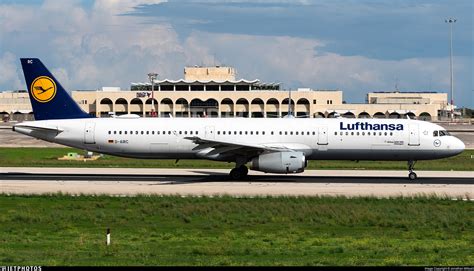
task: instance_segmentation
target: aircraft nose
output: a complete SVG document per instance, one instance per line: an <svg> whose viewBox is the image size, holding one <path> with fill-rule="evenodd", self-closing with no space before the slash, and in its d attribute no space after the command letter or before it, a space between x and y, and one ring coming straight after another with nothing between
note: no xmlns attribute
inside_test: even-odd
<svg viewBox="0 0 474 271"><path fill-rule="evenodd" d="M460 153L464 151L465 149L465 145L460 139L456 138L454 138L454 140L452 148L454 150L458 153Z"/></svg>
<svg viewBox="0 0 474 271"><path fill-rule="evenodd" d="M458 143L458 148L463 151L465 150L465 144L459 139L457 139Z"/></svg>

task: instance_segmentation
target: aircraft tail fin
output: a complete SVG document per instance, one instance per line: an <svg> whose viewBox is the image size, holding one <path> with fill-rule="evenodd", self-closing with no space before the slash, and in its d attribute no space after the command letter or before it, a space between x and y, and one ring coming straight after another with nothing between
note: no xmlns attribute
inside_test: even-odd
<svg viewBox="0 0 474 271"><path fill-rule="evenodd" d="M82 110L40 60L36 58L21 58L21 63L34 115L36 120L61 119L89 118L92 117Z"/></svg>

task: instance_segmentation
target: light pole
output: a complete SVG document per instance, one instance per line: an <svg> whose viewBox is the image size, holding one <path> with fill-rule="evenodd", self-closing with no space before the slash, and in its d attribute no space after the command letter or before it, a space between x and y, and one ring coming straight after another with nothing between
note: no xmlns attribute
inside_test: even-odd
<svg viewBox="0 0 474 271"><path fill-rule="evenodd" d="M454 105L453 88L454 90L453 81L453 65L452 56L453 52L452 45L452 26L457 20L454 18L449 18L444 21L450 25L450 78L451 98L451 121L454 121Z"/></svg>
<svg viewBox="0 0 474 271"><path fill-rule="evenodd" d="M149 80L151 81L152 89L152 103L151 116L154 117L156 112L154 110L154 82L158 75L157 73L148 73Z"/></svg>

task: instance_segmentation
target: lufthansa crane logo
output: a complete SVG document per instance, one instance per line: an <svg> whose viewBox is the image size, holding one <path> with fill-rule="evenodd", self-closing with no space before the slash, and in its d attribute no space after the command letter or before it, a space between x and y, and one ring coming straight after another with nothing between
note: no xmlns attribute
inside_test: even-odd
<svg viewBox="0 0 474 271"><path fill-rule="evenodd" d="M46 76L40 76L35 79L31 85L31 93L34 99L39 102L44 103L51 101L55 96L56 94L56 85L54 81L50 78Z"/></svg>

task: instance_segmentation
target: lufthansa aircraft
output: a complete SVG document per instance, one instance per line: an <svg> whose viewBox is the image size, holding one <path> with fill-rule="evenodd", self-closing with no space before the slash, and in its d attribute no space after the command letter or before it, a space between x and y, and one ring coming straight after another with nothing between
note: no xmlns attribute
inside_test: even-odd
<svg viewBox="0 0 474 271"><path fill-rule="evenodd" d="M413 170L415 161L444 158L456 155L462 152L465 147L462 141L450 135L443 127L429 122L406 119L314 119L282 118L276 119L254 118L141 118L136 115L127 115L111 118L94 118L83 111L73 100L38 58L23 58L21 62L34 114L36 121L28 121L14 125L13 130L20 133L51 142L95 152L125 157L159 159L206 159L220 161L235 162L236 167L230 171L230 176L234 179L244 178L248 172L246 164L250 164L251 169L269 173L296 173L303 172L309 160L379 160L408 161L409 179L414 180L417 176Z"/></svg>

